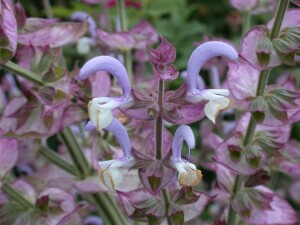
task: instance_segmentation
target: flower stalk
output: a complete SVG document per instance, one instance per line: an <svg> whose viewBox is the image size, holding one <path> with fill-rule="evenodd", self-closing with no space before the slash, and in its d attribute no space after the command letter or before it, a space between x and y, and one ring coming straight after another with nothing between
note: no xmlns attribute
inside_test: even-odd
<svg viewBox="0 0 300 225"><path fill-rule="evenodd" d="M8 184L6 183L4 183L1 188L4 193L11 199L16 202L22 207L25 209L29 209L34 208L34 205L31 203L25 198L24 198L22 194L21 194Z"/></svg>
<svg viewBox="0 0 300 225"><path fill-rule="evenodd" d="M159 115L155 122L155 128L156 152L156 158L160 160L162 157L162 144L163 120L161 115ZM158 94L158 104L160 108L161 111L163 107L162 105L163 103L164 87L164 81L160 79L159 81Z"/></svg>
<svg viewBox="0 0 300 225"><path fill-rule="evenodd" d="M6 63L1 65L0 66L1 67L5 70L10 72L14 74L22 77L30 81L39 86L44 86L44 84L40 79L38 75L28 70L27 70L20 66L10 61Z"/></svg>
<svg viewBox="0 0 300 225"><path fill-rule="evenodd" d="M39 151L42 156L44 156L44 157L55 165L59 167L65 171L77 177L78 175L76 168L71 164L68 162L64 160L56 153L52 150L45 147L41 147L40 151Z"/></svg>
<svg viewBox="0 0 300 225"><path fill-rule="evenodd" d="M52 18L53 16L53 15L50 2L49 0L44 0L42 1L43 3L44 8L47 18Z"/></svg>
<svg viewBox="0 0 300 225"><path fill-rule="evenodd" d="M251 25L251 10L247 10L245 13L244 11L243 20L242 33L243 35L250 29Z"/></svg>
<svg viewBox="0 0 300 225"><path fill-rule="evenodd" d="M276 13L273 27L272 27L270 39L272 40L278 36L279 34L280 29L284 16L289 4L289 0L281 0L278 4ZM262 96L264 95L265 87L266 87L271 69L269 69L261 72L260 74L258 83L256 96ZM256 127L256 123L253 117L251 117L245 136L243 144L245 148L249 143L250 143L254 135ZM241 188L243 180L242 176L237 175L235 179L234 187L232 195L232 200ZM227 223L229 225L235 225L236 223L236 214L232 207L230 206Z"/></svg>
<svg viewBox="0 0 300 225"><path fill-rule="evenodd" d="M121 25L121 31L124 32L128 31L128 21L127 17L125 1L123 0L118 0L117 3L117 10L119 17ZM127 51L123 51L124 62L126 69L128 73L129 79L131 82L133 74L132 61L132 55L131 50L125 50Z"/></svg>
<svg viewBox="0 0 300 225"><path fill-rule="evenodd" d="M161 113L160 114L156 120L155 123L155 140L156 154L156 158L160 160L162 159L162 157L163 145L162 147L163 142L162 137L163 139L163 121ZM159 79L158 94L158 104L161 112L163 108L164 87L164 81L161 79ZM170 205L170 198L169 193L167 188L166 188L162 190L162 194L165 206L165 216L167 217L168 212ZM169 225L171 225L171 220L170 222L169 219L167 221Z"/></svg>
<svg viewBox="0 0 300 225"><path fill-rule="evenodd" d="M60 137L66 148L72 159L72 160L76 167L78 171L81 178L91 175L91 168L86 159L81 149L79 144L76 139L75 136L72 131L69 127L67 127L60 133Z"/></svg>
<svg viewBox="0 0 300 225"><path fill-rule="evenodd" d="M69 153L76 168L79 173L79 178L83 179L84 178L93 175L92 169L88 163L71 129L70 128L66 128L61 132L60 136ZM106 193L99 193L97 194L92 194L93 200L99 209L101 214L105 220L107 224L116 225L114 224L126 225L127 221L122 213L119 208L110 196ZM60 167L63 169L65 168Z"/></svg>

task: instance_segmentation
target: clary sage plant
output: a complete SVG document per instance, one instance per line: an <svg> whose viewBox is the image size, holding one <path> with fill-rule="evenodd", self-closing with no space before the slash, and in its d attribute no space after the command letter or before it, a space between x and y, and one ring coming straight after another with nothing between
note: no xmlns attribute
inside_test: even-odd
<svg viewBox="0 0 300 225"><path fill-rule="evenodd" d="M299 225L300 187L300 148L298 131L300 116L299 72L294 65L299 65L300 41L300 4L299 0L259 1L230 0L227 4L234 8L242 26L240 40L231 41L219 38L197 37L193 51L182 50L177 54L171 38L167 38L159 34L150 22L142 20L129 29L127 11L146 13L151 1L114 1L82 0L75 4L96 6L102 11L95 14L84 11L73 11L65 22L53 17L49 0L42 1L48 18L28 17L23 6L10 0L0 0L0 103L0 225L81 225L143 225L184 225L202 224L229 225L247 224L254 225ZM255 16L274 12L274 17L268 23L250 26ZM187 56L185 63L178 66L178 58ZM232 26L239 26L238 21L231 21ZM189 5L182 0L175 0L182 4Z"/></svg>

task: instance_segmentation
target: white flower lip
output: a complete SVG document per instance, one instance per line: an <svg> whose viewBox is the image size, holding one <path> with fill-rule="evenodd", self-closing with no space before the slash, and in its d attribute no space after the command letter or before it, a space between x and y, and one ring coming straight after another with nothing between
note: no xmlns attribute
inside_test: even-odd
<svg viewBox="0 0 300 225"><path fill-rule="evenodd" d="M99 162L99 169L98 173L100 181L105 185L108 189L115 190L118 186L123 180L123 175L121 171L121 169L129 169L134 165L135 161L136 160L132 157L131 157L127 159L118 159L106 161Z"/></svg>
<svg viewBox="0 0 300 225"><path fill-rule="evenodd" d="M112 110L119 107L126 107L131 104L132 104L132 100L131 98L127 100L118 99L107 97L102 97L100 98L95 98L90 101L88 105L88 111L91 122L96 126L97 130L99 130L105 128L109 126L113 119L113 117Z"/></svg>

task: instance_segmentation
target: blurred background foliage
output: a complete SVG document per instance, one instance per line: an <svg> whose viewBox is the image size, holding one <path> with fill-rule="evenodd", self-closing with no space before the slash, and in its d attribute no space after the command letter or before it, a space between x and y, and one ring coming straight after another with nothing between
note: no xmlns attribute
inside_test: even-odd
<svg viewBox="0 0 300 225"><path fill-rule="evenodd" d="M142 19L149 21L161 35L165 36L175 47L177 51L176 65L180 71L185 69L188 59L196 44L203 41L203 37L226 38L239 45L241 31L242 15L230 6L227 0L220 0L216 1L206 0L174 0L170 1L154 0L135 1L143 4L140 10L130 7L127 8L129 28L132 27ZM94 5L88 5L81 1L71 0L52 0L51 3L53 16L66 20L75 11L84 11L91 15L95 18L104 11L102 4ZM46 13L44 9L42 1L20 0L30 17L46 17ZM258 24L266 22L272 15L263 14L254 17L253 24ZM113 7L108 10L111 24L115 24L117 9Z"/></svg>

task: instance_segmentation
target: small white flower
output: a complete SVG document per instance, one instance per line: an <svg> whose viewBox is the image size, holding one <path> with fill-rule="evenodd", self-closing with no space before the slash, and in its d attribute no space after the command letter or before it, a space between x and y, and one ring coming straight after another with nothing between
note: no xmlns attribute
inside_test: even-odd
<svg viewBox="0 0 300 225"><path fill-rule="evenodd" d="M99 163L99 168L98 173L100 181L105 185L108 189L115 190L118 186L123 180L123 173L120 171L123 169L128 170L134 165L135 161L133 157L132 157L128 159L119 159L100 162Z"/></svg>
<svg viewBox="0 0 300 225"><path fill-rule="evenodd" d="M195 165L191 163L183 161L182 159L178 162L176 162L174 163L177 170L179 172L178 177L178 181L181 187L182 186L195 186L199 183L200 183L202 178L202 174L200 170L197 170Z"/></svg>
<svg viewBox="0 0 300 225"><path fill-rule="evenodd" d="M200 182L202 178L202 174L200 170L197 170L195 165L181 158L181 150L183 142L185 140L187 144L190 149L191 149L195 147L195 140L193 132L189 126L185 125L180 125L182 126L178 127L174 135L172 143L172 156L171 158L173 165L177 170L179 174L178 175L178 181L180 186L195 186Z"/></svg>
<svg viewBox="0 0 300 225"><path fill-rule="evenodd" d="M102 97L100 98L95 98L90 101L88 105L88 109L89 117L92 123L96 126L97 130L99 130L108 127L111 122L113 118L112 110L119 107L127 107L131 105L132 104L132 100L131 99L127 100L118 99L107 97Z"/></svg>

